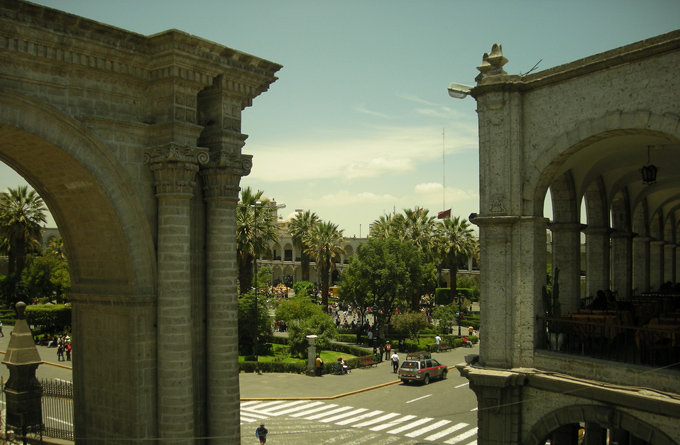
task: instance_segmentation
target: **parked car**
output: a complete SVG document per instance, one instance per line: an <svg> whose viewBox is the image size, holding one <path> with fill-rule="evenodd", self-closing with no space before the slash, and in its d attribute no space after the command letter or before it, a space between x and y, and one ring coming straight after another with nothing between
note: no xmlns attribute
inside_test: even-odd
<svg viewBox="0 0 680 445"><path fill-rule="evenodd" d="M405 385L411 382L421 382L426 385L433 379L446 379L448 370L446 366L431 358L431 354L426 352L420 352L418 353L408 354L406 359L401 365L398 371L398 376Z"/></svg>

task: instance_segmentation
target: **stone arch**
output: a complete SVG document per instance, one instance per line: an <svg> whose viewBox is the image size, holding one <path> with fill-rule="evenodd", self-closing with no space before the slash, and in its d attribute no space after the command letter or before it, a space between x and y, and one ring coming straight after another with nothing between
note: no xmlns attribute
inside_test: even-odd
<svg viewBox="0 0 680 445"><path fill-rule="evenodd" d="M136 193L124 174L120 165L107 148L84 126L48 104L6 89L0 89L0 159L20 174L38 191L50 210L60 229L69 261L75 293L86 292L99 278L117 285L120 293L150 295L154 292L155 255L152 234L141 203L135 199ZM106 276L98 276L102 271Z"/></svg>
<svg viewBox="0 0 680 445"><path fill-rule="evenodd" d="M524 179L525 200L533 206L529 209L524 209L534 215L543 215L543 198L553 178L559 176L562 165L568 158L598 141L616 136L642 135L680 141L680 120L677 116L669 114L658 114L647 111L624 112L616 110L607 112L597 119L590 119L577 122L572 128L566 128L552 140L533 162L535 168L527 170L528 174ZM576 184L577 190L581 190L583 185L587 185L596 178L586 175L583 180ZM591 173L597 170L591 168Z"/></svg>
<svg viewBox="0 0 680 445"><path fill-rule="evenodd" d="M69 263L72 286L71 292L74 348L84 354L75 354L73 364L75 427L77 436L89 429L152 438L157 432L155 396L156 386L134 382L153 382L156 375L155 284L156 264L155 249L150 222L155 217L137 198L137 194L118 161L92 131L47 103L0 87L0 159L20 174L40 194L58 224ZM130 426L129 431L114 432L110 427L111 416L117 417L116 421ZM124 342L111 342L110 338L129 338ZM85 350L90 360L85 362Z"/></svg>
<svg viewBox="0 0 680 445"><path fill-rule="evenodd" d="M594 422L605 428L623 430L638 438L642 439L651 445L678 445L675 441L657 427L641 420L621 410L606 406L596 405L573 405L558 409L546 414L534 424L525 443L532 445L543 445L553 432L562 426L584 422Z"/></svg>
<svg viewBox="0 0 680 445"><path fill-rule="evenodd" d="M351 258L354 254L354 250L351 244L346 244L344 247L343 261L341 261L345 264L348 264Z"/></svg>

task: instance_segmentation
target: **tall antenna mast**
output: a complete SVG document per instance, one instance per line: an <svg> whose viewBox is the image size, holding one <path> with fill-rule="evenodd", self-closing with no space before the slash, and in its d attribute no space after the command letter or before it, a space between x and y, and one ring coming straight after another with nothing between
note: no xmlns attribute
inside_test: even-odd
<svg viewBox="0 0 680 445"><path fill-rule="evenodd" d="M442 161L443 191L443 201L442 210L446 210L445 197L445 189L446 185L445 180L445 130L443 127L442 132L443 143L442 148Z"/></svg>

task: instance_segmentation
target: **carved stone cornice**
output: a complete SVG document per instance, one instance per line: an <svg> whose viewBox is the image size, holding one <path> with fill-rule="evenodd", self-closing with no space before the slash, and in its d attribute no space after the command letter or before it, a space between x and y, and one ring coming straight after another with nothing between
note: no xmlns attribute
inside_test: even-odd
<svg viewBox="0 0 680 445"><path fill-rule="evenodd" d="M165 145L147 148L144 154L144 163L149 166L154 176L154 184L156 191L156 196L163 195L183 195L189 197L193 196L193 189L195 185L195 176L199 169L199 164L206 164L209 159L208 149L203 147L192 147L184 146L174 143L170 143Z"/></svg>

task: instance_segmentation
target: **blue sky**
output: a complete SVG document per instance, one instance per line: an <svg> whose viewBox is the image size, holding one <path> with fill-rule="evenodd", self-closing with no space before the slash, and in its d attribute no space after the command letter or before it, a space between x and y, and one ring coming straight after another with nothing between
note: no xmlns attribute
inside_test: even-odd
<svg viewBox="0 0 680 445"><path fill-rule="evenodd" d="M540 60L538 71L680 28L680 0L620 1L470 1L336 0L332 1L142 0L42 0L35 2L148 36L172 28L284 65L275 83L243 112L242 132L249 135L243 152L254 155L253 171L240 182L287 206L279 214L286 216L298 209L309 209L343 229L346 236L367 236L369 224L383 214L421 206L433 212L452 207L452 214L465 217L478 209L477 119L474 99L455 100L449 97L446 88L451 81L472 85L484 52L490 51L492 43L500 43L509 61L505 68L509 74L526 73ZM0 168L0 185L15 186L22 179Z"/></svg>

